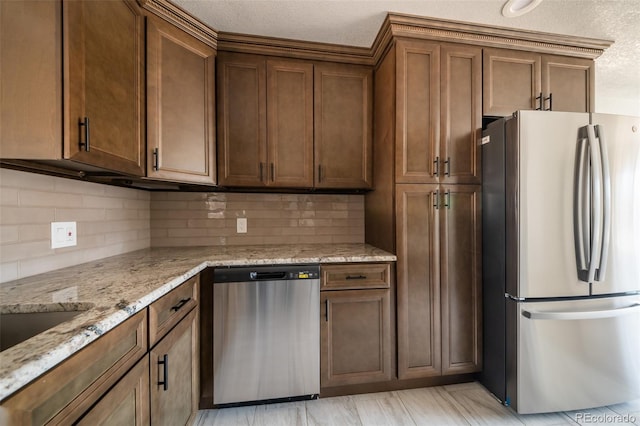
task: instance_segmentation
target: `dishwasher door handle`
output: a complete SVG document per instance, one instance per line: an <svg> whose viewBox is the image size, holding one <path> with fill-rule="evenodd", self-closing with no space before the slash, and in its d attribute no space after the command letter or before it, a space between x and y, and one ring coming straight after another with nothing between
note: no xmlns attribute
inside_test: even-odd
<svg viewBox="0 0 640 426"><path fill-rule="evenodd" d="M282 280L287 277L287 273L282 271L278 271L274 272L250 272L250 278L253 280Z"/></svg>

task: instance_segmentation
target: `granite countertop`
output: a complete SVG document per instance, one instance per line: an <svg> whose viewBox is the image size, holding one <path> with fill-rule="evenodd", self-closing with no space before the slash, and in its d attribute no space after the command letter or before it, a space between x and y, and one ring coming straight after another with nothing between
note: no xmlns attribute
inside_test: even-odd
<svg viewBox="0 0 640 426"><path fill-rule="evenodd" d="M4 399L142 309L207 267L244 265L365 262L396 261L396 256L366 244L315 244L305 245L198 247L153 248L137 251L0 284L0 314L61 311L83 311L77 316L0 353L0 402Z"/></svg>

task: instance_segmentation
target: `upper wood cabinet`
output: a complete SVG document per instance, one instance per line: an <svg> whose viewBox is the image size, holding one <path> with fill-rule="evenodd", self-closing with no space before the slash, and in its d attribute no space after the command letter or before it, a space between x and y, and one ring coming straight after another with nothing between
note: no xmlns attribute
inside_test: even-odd
<svg viewBox="0 0 640 426"><path fill-rule="evenodd" d="M95 167L137 176L144 175L144 149L145 139L144 116L144 17L134 0L82 2L2 2L2 71L1 76L3 91L8 90L2 97L1 157L15 159L50 160L74 160L67 167L96 172Z"/></svg>
<svg viewBox="0 0 640 426"><path fill-rule="evenodd" d="M274 60L261 56L220 52L218 66L218 120L219 184L229 186L259 187L264 186L312 188L313 184L313 65L302 61Z"/></svg>
<svg viewBox="0 0 640 426"><path fill-rule="evenodd" d="M481 108L482 90L482 55L479 47L419 41L399 40L396 45L396 183L480 183L480 152L478 142L481 130L482 112Z"/></svg>
<svg viewBox="0 0 640 426"><path fill-rule="evenodd" d="M484 115L497 116L507 116L518 110L532 110L537 109L546 110L580 112L591 112L594 106L594 60L551 55L543 55L527 52L502 49L484 49L483 79L484 91L483 107Z"/></svg>
<svg viewBox="0 0 640 426"><path fill-rule="evenodd" d="M314 113L315 187L320 188L372 188L372 155L373 73L369 67L338 64L317 64L315 68L314 103Z"/></svg>
<svg viewBox="0 0 640 426"><path fill-rule="evenodd" d="M215 137L215 49L209 46L167 22L151 16L147 18L147 177L155 179L210 184L216 184Z"/></svg>

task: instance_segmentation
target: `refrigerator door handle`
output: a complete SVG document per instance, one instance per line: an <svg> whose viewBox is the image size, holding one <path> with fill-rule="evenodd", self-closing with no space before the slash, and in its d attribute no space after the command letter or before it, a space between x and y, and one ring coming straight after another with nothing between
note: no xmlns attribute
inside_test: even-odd
<svg viewBox="0 0 640 426"><path fill-rule="evenodd" d="M636 313L640 313L640 301L637 301L628 306L620 308L604 310L582 311L544 311L524 310L520 311L523 317L533 320L579 320L592 319L611 318Z"/></svg>
<svg viewBox="0 0 640 426"><path fill-rule="evenodd" d="M595 281L596 273L601 257L603 234L603 201L602 197L603 181L602 164L600 142L595 135L595 128L591 125L587 125L587 134L589 142L589 150L592 173L592 224L593 228L591 236L591 253L587 278L587 283L592 283Z"/></svg>
<svg viewBox="0 0 640 426"><path fill-rule="evenodd" d="M585 281L587 277L583 277L587 269L587 257L589 256L588 209L589 204L588 185L588 161L587 154L588 142L586 138L580 138L577 145L575 162L574 185L574 202L573 209L574 239L578 276L580 280Z"/></svg>
<svg viewBox="0 0 640 426"><path fill-rule="evenodd" d="M603 186L603 216L602 245L599 263L599 267L596 279L599 281L603 281L605 277L611 232L612 203L611 188L611 179L607 146L605 141L603 125L595 125L595 133L599 140L601 155L602 166Z"/></svg>

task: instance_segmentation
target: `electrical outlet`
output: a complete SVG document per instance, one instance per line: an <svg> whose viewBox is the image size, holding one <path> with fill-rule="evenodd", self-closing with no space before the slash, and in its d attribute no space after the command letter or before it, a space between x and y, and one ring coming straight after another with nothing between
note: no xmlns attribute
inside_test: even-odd
<svg viewBox="0 0 640 426"><path fill-rule="evenodd" d="M237 233L247 233L247 218L237 218Z"/></svg>
<svg viewBox="0 0 640 426"><path fill-rule="evenodd" d="M76 222L51 222L51 249L66 247L75 246L77 245L77 239Z"/></svg>

